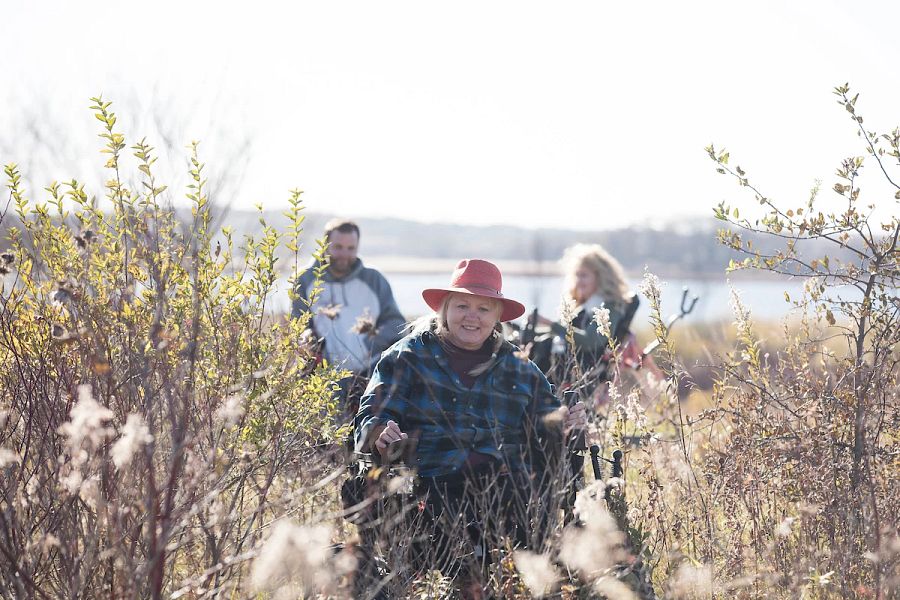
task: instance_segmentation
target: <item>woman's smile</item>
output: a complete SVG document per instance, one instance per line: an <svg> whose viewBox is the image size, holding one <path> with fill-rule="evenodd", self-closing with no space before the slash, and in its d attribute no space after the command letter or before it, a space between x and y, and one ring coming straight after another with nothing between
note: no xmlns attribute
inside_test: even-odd
<svg viewBox="0 0 900 600"><path fill-rule="evenodd" d="M448 340L459 348L470 350L478 350L490 336L494 326L498 322L502 308L500 303L492 299L466 294L454 293L448 298L447 313Z"/></svg>

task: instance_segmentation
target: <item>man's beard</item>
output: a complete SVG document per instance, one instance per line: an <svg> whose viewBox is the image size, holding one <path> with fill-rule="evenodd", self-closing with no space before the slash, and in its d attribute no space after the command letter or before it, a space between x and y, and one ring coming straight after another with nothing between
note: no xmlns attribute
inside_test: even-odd
<svg viewBox="0 0 900 600"><path fill-rule="evenodd" d="M334 274L341 275L347 274L350 270L351 265L352 261L345 259L340 259L338 260L333 260L330 265L331 270Z"/></svg>

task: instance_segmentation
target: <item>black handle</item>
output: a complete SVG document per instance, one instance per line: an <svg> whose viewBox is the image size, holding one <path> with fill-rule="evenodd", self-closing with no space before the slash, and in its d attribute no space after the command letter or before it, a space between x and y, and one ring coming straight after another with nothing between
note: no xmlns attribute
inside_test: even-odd
<svg viewBox="0 0 900 600"><path fill-rule="evenodd" d="M613 457L612 478L622 478L623 474L623 467L622 463L623 453L620 449L613 452Z"/></svg>
<svg viewBox="0 0 900 600"><path fill-rule="evenodd" d="M599 456L600 449L598 445L595 444L590 446L591 463L592 465L594 477L596 481L602 481L602 469Z"/></svg>

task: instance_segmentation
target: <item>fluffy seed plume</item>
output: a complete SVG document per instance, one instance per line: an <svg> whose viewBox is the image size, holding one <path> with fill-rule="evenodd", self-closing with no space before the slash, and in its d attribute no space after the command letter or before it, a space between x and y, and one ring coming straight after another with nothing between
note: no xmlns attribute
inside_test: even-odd
<svg viewBox="0 0 900 600"><path fill-rule="evenodd" d="M594 590L610 600L639 600L638 596L626 584L612 576L605 576L596 580L593 585Z"/></svg>
<svg viewBox="0 0 900 600"><path fill-rule="evenodd" d="M244 414L245 410L243 406L243 399L241 395L236 394L226 398L216 412L216 418L222 423L224 427L232 427L237 425L240 421Z"/></svg>
<svg viewBox="0 0 900 600"><path fill-rule="evenodd" d="M10 449L6 448L0 447L0 469L16 464L19 464L21 461L21 457L17 453Z"/></svg>
<svg viewBox="0 0 900 600"><path fill-rule="evenodd" d="M515 552L513 556L516 567L525 585L534 597L542 597L551 592L560 575L547 555L534 553L522 550Z"/></svg>
<svg viewBox="0 0 900 600"><path fill-rule="evenodd" d="M83 451L82 446L85 441L95 446L113 432L105 424L113 418L113 412L98 403L92 394L92 389L90 385L79 385L78 390L78 399L70 414L70 421L64 423L59 427L58 432L67 437L67 444L73 456Z"/></svg>
<svg viewBox="0 0 900 600"><path fill-rule="evenodd" d="M680 566L675 574L671 579L669 585L670 597L677 599L711 598L714 592L712 573L711 568L707 565L695 565L685 562Z"/></svg>
<svg viewBox="0 0 900 600"><path fill-rule="evenodd" d="M135 454L145 445L153 441L153 437L141 414L133 413L128 415L120 437L113 446L111 450L112 459L116 467L120 469L130 464Z"/></svg>
<svg viewBox="0 0 900 600"><path fill-rule="evenodd" d="M775 532L778 537L786 537L790 536L792 529L793 524L796 519L793 517L785 517L776 528Z"/></svg>
<svg viewBox="0 0 900 600"><path fill-rule="evenodd" d="M101 497L99 485L99 480L98 476L94 476L82 481L78 490L78 496L84 503L92 509L96 509L96 508Z"/></svg>
<svg viewBox="0 0 900 600"><path fill-rule="evenodd" d="M275 526L271 535L265 543L254 563L252 573L252 583L257 591L267 591L273 593L275 598L284 599L313 594L315 590L321 590L330 587L333 583L334 571L327 566L332 554L330 547L331 531L326 525L302 526L283 520Z"/></svg>
<svg viewBox="0 0 900 600"><path fill-rule="evenodd" d="M584 527L570 527L564 532L560 550L560 559L569 567L592 579L605 574L611 568L625 560L627 555L623 549L624 535L619 529L614 519L605 506L604 485L602 481L596 481L577 493L575 511Z"/></svg>

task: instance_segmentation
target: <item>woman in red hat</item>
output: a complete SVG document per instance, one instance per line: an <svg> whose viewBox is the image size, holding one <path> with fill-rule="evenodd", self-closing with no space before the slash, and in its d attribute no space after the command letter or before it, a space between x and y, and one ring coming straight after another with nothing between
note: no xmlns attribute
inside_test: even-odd
<svg viewBox="0 0 900 600"><path fill-rule="evenodd" d="M423 298L435 313L383 354L363 395L355 422L356 447L360 451L373 451L386 457L397 444L414 448L414 466L418 472L417 494L423 499L420 525L426 525L421 544L411 546L413 553L428 551L432 559L426 566L452 576L460 569L475 574L458 555L478 558L472 547L452 547L461 539L452 532L464 531L473 519L480 527L479 546L492 526L521 546L541 544L539 520L546 521L547 506L536 508L534 500L546 492L550 481L537 471L544 458L534 451L551 440L562 440L566 432L586 428L585 406L561 407L544 375L501 335L499 324L523 315L524 305L502 295L502 275L494 263L472 258L458 263L448 287L423 290Z"/></svg>

